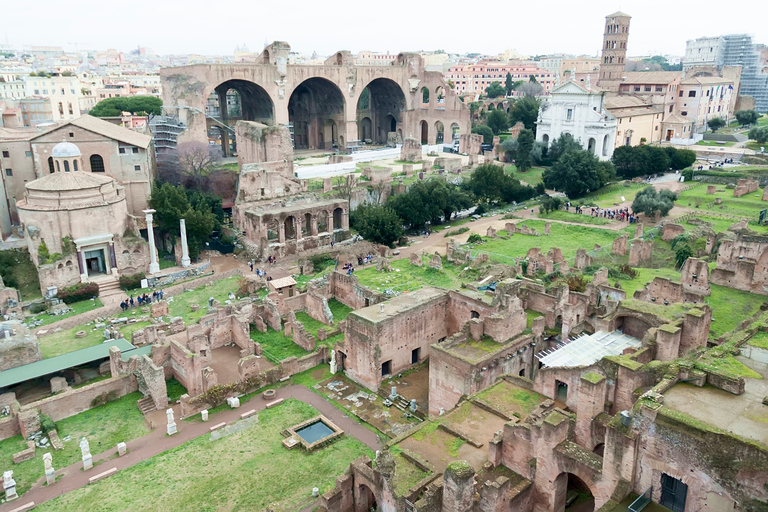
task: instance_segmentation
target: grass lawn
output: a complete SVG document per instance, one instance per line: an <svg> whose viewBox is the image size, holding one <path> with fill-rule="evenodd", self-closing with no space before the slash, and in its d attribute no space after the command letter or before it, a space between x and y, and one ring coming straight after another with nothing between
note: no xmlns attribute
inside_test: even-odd
<svg viewBox="0 0 768 512"><path fill-rule="evenodd" d="M319 412L307 405L289 398L280 406L260 412L258 423L235 434L213 441L206 435L119 472L111 477L38 506L36 510L63 512L87 510L93 512L121 510L142 511L212 511L219 510L242 511L271 509L279 512L298 510L312 502L311 489L316 486L323 492L332 488L338 475L348 468L350 462L363 455L374 456L373 452L353 438L345 436L331 446L309 454L300 449L288 450L283 447L280 432L285 428L315 416Z"/></svg>
<svg viewBox="0 0 768 512"><path fill-rule="evenodd" d="M104 341L103 334L103 329L93 329L93 325L80 325L73 328L50 334L38 338L39 343L43 358L48 358L53 357L84 348L97 345ZM152 324L148 321L144 321L120 326L120 331L129 342L131 339L131 335L134 331ZM84 330L88 333L82 338L76 338L75 333L80 330ZM134 316L137 310L133 310Z"/></svg>
<svg viewBox="0 0 768 512"><path fill-rule="evenodd" d="M704 357L698 361L702 365L707 366L736 375L742 376L755 379L762 379L762 376L739 361L733 355L729 355L721 358L712 357L710 358Z"/></svg>
<svg viewBox="0 0 768 512"><path fill-rule="evenodd" d="M633 184L629 187L625 187L621 185L605 187L603 193L599 190L596 194L582 198L582 201L593 202L600 207L608 208L620 203L633 201L638 192L644 188L645 184Z"/></svg>
<svg viewBox="0 0 768 512"><path fill-rule="evenodd" d="M319 321L311 317L305 312L296 312L296 319L301 322L307 330L316 336L319 330L331 331L337 328L339 322L346 319L347 314L353 310L335 299L329 300L329 306L334 317L334 325L330 326L326 325ZM339 333L322 341L318 340L318 345L323 345L332 347L339 341L343 340L343 333Z"/></svg>
<svg viewBox="0 0 768 512"><path fill-rule="evenodd" d="M765 148L768 147L768 143L761 143L752 140L746 143L746 148L749 149L759 152L761 151L761 148Z"/></svg>
<svg viewBox="0 0 768 512"><path fill-rule="evenodd" d="M611 224L613 221L607 218L599 217L594 217L588 214L579 214L562 210L558 210L546 214L540 213L537 218L548 220L558 220L568 222L596 225L604 225Z"/></svg>
<svg viewBox="0 0 768 512"><path fill-rule="evenodd" d="M427 265L432 257L426 256L423 260L422 268L410 264L407 258L391 261L392 273L378 272L373 266L354 273L358 278L360 284L375 290L392 290L402 292L418 289L422 286L434 286L449 289L458 289L461 283L474 280L477 272L473 269L462 274L463 267L454 266L443 259L443 270L432 269Z"/></svg>
<svg viewBox="0 0 768 512"><path fill-rule="evenodd" d="M602 246L611 245L614 239L618 237L623 233L634 233L634 226L629 226L623 230L616 231L557 223L551 223L551 236L534 236L515 234L509 240L483 238L484 242L473 247L490 253L490 258L494 260L494 255L501 255L509 257L524 257L530 248L539 247L542 253L546 253L551 247L560 247L565 258L572 258L580 247L591 251L596 243ZM527 225L540 233L544 232L545 220L527 220L517 225ZM496 258L499 262L510 264L510 259L503 258Z"/></svg>
<svg viewBox="0 0 768 512"><path fill-rule="evenodd" d="M46 312L41 313L27 318L29 320L33 319L36 320L42 320L40 327L92 310L102 307L104 306L102 302L98 297L92 300L85 300L67 305L74 310L73 311L60 316L50 315Z"/></svg>
<svg viewBox="0 0 768 512"><path fill-rule="evenodd" d="M545 315L536 311L530 309L526 309L527 321L527 328L531 328L534 319L540 317L545 316Z"/></svg>
<svg viewBox="0 0 768 512"><path fill-rule="evenodd" d="M696 145L701 146L711 146L730 147L735 145L735 143L733 142L718 143L717 141L711 141L704 140L697 142Z"/></svg>
<svg viewBox="0 0 768 512"><path fill-rule="evenodd" d="M697 215L698 218L712 225L712 229L716 232L719 233L727 230L730 226L739 221L736 219L732 219L713 216L707 216L705 211L702 215ZM749 225L749 229L758 232L763 233L768 232L768 226L763 225L763 226L758 225L756 221L750 221ZM695 225L684 223L682 224L688 232L696 227Z"/></svg>
<svg viewBox="0 0 768 512"><path fill-rule="evenodd" d="M268 331L263 333L254 328L251 329L250 336L252 340L261 344L263 350L270 359L274 361L280 361L293 356L302 357L310 353L294 343L292 339L285 336L282 331L276 331L268 327Z"/></svg>
<svg viewBox="0 0 768 512"><path fill-rule="evenodd" d="M753 337L748 340L748 344L752 346L768 350L768 332L758 331Z"/></svg>
<svg viewBox="0 0 768 512"><path fill-rule="evenodd" d="M510 415L515 415L519 417L524 418L538 406L542 402L548 398L535 392L514 385L506 381L502 381L482 392L477 395L477 399L494 407Z"/></svg>
<svg viewBox="0 0 768 512"><path fill-rule="evenodd" d="M149 431L145 424L144 417L135 402L143 397L140 392L134 392L119 399L57 422L57 431L64 444L64 450L58 451L38 449L34 459L13 465L11 455L27 447L20 435L0 442L0 462L5 468L13 468L19 494L28 490L39 479L44 477L43 452L52 451L53 467L58 470L81 460L80 440L84 435L90 443L91 453L95 455L108 450L116 450L117 443L124 442L146 435ZM64 441L65 436L70 436L70 441ZM112 510L125 509L120 506ZM100 472L96 468L94 474Z"/></svg>
<svg viewBox="0 0 768 512"><path fill-rule="evenodd" d="M194 323L207 313L208 301L209 297L213 297L218 300L223 304L228 298L228 293L231 292L237 293L239 289L239 277L233 276L222 280L216 281L209 285L200 286L182 293L175 295L169 305L169 312L171 316L180 316L184 318L185 324L189 325ZM191 312L190 307L193 304L200 304L200 309L196 312Z"/></svg>
<svg viewBox="0 0 768 512"><path fill-rule="evenodd" d="M545 169L540 167L534 167L525 172L516 172L515 165L507 167L507 169L513 177L534 187L540 183L543 183L542 175Z"/></svg>
<svg viewBox="0 0 768 512"><path fill-rule="evenodd" d="M762 191L759 189L753 193L737 198L733 197L733 189L726 189L724 185L716 185L718 191L713 194L706 194L707 187L701 186L682 192L676 203L680 206L696 207L696 198L706 203L713 203L717 197L722 199L722 204L718 206L713 206L707 210L702 203L701 209L703 213L709 210L716 212L732 215L746 217L757 220L760 210L764 209L768 207L768 203L761 201Z"/></svg>

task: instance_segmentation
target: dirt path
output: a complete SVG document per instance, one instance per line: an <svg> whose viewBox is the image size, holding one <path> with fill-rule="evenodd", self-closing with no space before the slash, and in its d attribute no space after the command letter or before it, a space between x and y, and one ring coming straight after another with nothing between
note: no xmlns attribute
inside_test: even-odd
<svg viewBox="0 0 768 512"><path fill-rule="evenodd" d="M223 411L211 416L208 422L191 423L182 421L177 417L178 434L168 437L165 433L165 423L146 436L127 442L128 452L124 457L116 457L116 447L92 457L95 465L91 470L83 471L81 462L56 470L57 482L51 486L44 486L45 478L41 479L26 493L20 499L0 505L0 512L6 512L32 502L39 504L88 485L88 479L105 471L115 468L120 471L163 452L181 445L198 437L210 434L209 427L224 422L231 424L240 419L240 415L252 409L259 411L263 410L268 402L257 395L242 404L240 408ZM293 385L277 390L277 398L294 398L312 406L338 426L348 435L353 437L373 450L379 450L381 446L379 436L331 404L323 397L302 386ZM56 455L53 451L53 461L55 469ZM42 465L41 457L38 462Z"/></svg>

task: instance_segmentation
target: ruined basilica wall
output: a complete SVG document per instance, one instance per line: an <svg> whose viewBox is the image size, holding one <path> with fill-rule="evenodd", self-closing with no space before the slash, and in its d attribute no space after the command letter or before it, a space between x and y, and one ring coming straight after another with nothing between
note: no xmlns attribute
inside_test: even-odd
<svg viewBox="0 0 768 512"><path fill-rule="evenodd" d="M478 313L481 320L497 312L498 308L490 305L482 301L457 292L452 291L448 293L449 303L446 318L446 326L448 335L451 335L459 331L472 317L473 310Z"/></svg>
<svg viewBox="0 0 768 512"><path fill-rule="evenodd" d="M78 414L91 408L93 399L100 395L115 391L118 398L138 390L136 379L131 375L115 377L76 389L72 389L45 399L22 406L21 411L36 409L42 413L50 416L53 421L58 421Z"/></svg>

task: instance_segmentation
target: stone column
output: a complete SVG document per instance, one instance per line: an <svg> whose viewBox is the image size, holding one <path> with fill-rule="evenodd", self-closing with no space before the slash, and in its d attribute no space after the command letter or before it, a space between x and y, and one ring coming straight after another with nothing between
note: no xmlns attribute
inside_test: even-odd
<svg viewBox="0 0 768 512"><path fill-rule="evenodd" d="M278 242L282 244L283 243L285 243L285 225L283 221L278 221Z"/></svg>
<svg viewBox="0 0 768 512"><path fill-rule="evenodd" d="M317 236L318 234L318 224L317 217L316 215L312 215L311 219L310 228L310 235L313 236Z"/></svg>
<svg viewBox="0 0 768 512"><path fill-rule="evenodd" d="M328 215L328 232L333 235L334 229L334 221L333 210L331 210Z"/></svg>
<svg viewBox="0 0 768 512"><path fill-rule="evenodd" d="M86 282L88 277L87 270L85 264L84 255L82 251L78 249L77 254L78 265L81 277L81 282Z"/></svg>
<svg viewBox="0 0 768 512"><path fill-rule="evenodd" d="M153 214L156 210L150 209L148 210L144 210L146 217L147 228L150 251L150 258L149 273L151 274L159 272L160 268L158 263L152 222L153 220Z"/></svg>
<svg viewBox="0 0 768 512"><path fill-rule="evenodd" d="M111 269L111 273L114 275L118 275L118 269L116 259L116 255L115 251L114 242L110 242L109 247L109 253Z"/></svg>
<svg viewBox="0 0 768 512"><path fill-rule="evenodd" d="M444 473L443 499L442 508L443 512L468 512L472 510L474 493L474 480L475 472L467 462L462 460L451 462L446 469Z"/></svg>
<svg viewBox="0 0 768 512"><path fill-rule="evenodd" d="M345 230L349 230L349 212L344 210L342 212L342 218L341 220L342 224L341 228Z"/></svg>
<svg viewBox="0 0 768 512"><path fill-rule="evenodd" d="M302 223L299 217L295 216L294 217L294 231L296 235L295 237L297 241L303 238L303 236Z"/></svg>
<svg viewBox="0 0 768 512"><path fill-rule="evenodd" d="M181 266L186 268L191 265L188 249L187 236L186 232L185 219L180 219L180 232L182 249Z"/></svg>

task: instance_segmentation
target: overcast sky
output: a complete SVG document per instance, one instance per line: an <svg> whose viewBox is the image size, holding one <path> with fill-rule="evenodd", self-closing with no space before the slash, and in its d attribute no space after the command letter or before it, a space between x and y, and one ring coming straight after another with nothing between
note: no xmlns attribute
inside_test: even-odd
<svg viewBox="0 0 768 512"><path fill-rule="evenodd" d="M339 50L392 52L443 49L452 53L474 52L492 54L511 48L530 55L558 52L595 55L600 50L605 16L621 9L632 16L628 49L629 55L668 54L683 56L687 39L732 33L751 33L757 42L768 43L768 5L762 0L732 2L714 1L633 3L601 0L574 1L556 0L534 1L444 1L402 0L333 2L313 0L237 0L214 1L192 0L136 0L119 3L107 0L80 0L66 8L59 0L21 0L0 5L0 19L6 20L0 29L0 40L15 45L41 45L62 46L69 50L116 48L126 52L139 46L149 47L159 54L232 54L236 45L246 45L250 51L261 51L265 41L281 40L289 42L294 51L327 55Z"/></svg>

